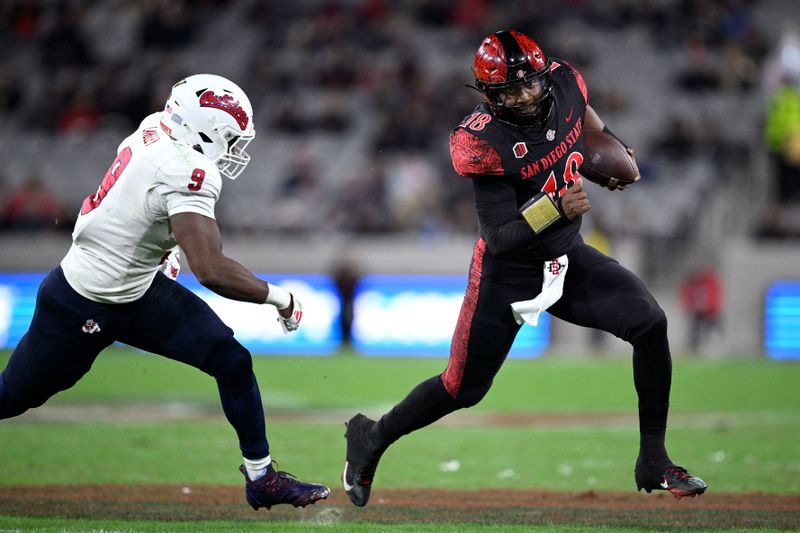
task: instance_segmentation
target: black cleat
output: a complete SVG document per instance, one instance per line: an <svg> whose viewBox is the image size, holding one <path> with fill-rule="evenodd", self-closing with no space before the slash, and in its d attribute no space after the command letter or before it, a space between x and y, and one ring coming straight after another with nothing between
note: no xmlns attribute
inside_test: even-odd
<svg viewBox="0 0 800 533"><path fill-rule="evenodd" d="M289 473L281 471L275 471L271 464L268 468L267 473L262 477L254 481L250 480L243 465L239 467L246 480L245 492L247 501L256 512L261 506L269 510L273 505L282 504L291 504L295 507L304 507L321 499L325 499L330 493L330 489L322 485L301 482Z"/></svg>
<svg viewBox="0 0 800 533"><path fill-rule="evenodd" d="M658 462L646 462L638 457L635 468L635 480L639 492L643 489L648 493L654 490L666 490L672 493L677 500L686 497L694 497L704 493L708 487L707 483L700 478L689 474L685 468L675 465L669 460Z"/></svg>
<svg viewBox="0 0 800 533"><path fill-rule="evenodd" d="M342 480L345 491L354 505L362 507L368 503L370 495L372 483L379 460L384 450L375 450L367 445L366 433L376 422L361 414L357 414L346 423L346 460L342 476Z"/></svg>

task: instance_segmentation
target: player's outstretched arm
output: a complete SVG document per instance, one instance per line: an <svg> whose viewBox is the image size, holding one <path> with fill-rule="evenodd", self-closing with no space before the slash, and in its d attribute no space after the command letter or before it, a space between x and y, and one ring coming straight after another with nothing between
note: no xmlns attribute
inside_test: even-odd
<svg viewBox="0 0 800 533"><path fill-rule="evenodd" d="M280 316L279 320L285 333L298 330L302 314L302 306L295 296L282 288L268 283L256 277L247 269L222 253L222 240L218 225L214 219L195 213L188 212L174 215L170 217L174 235L190 267L200 283L219 295L230 299L261 304L268 303L275 305Z"/></svg>
<svg viewBox="0 0 800 533"><path fill-rule="evenodd" d="M170 218L174 235L192 271L200 283L217 294L235 300L257 303L264 303L268 296L268 288L265 282L257 278L247 269L222 253L222 238L217 224L214 219L195 213L178 213Z"/></svg>

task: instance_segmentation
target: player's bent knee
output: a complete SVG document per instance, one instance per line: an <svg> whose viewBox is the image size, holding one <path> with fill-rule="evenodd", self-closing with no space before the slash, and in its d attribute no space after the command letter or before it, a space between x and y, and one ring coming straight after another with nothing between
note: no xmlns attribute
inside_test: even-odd
<svg viewBox="0 0 800 533"><path fill-rule="evenodd" d="M635 313L630 313L629 323L624 330L623 339L634 344L650 333L666 334L667 324L667 317L665 313L655 300L650 298L646 299L643 298Z"/></svg>
<svg viewBox="0 0 800 533"><path fill-rule="evenodd" d="M248 375L252 374L252 358L250 352L232 337L230 337L223 342L218 344L208 356L205 363L201 369L213 377L218 378L225 376Z"/></svg>
<svg viewBox="0 0 800 533"><path fill-rule="evenodd" d="M27 402L22 401L10 393L4 385L2 376L0 374L0 419L5 419L17 416L27 411L31 407L35 407Z"/></svg>
<svg viewBox="0 0 800 533"><path fill-rule="evenodd" d="M641 324L633 333L631 337L630 342L634 344L651 337L666 337L668 321L666 314L660 307L656 305L651 314L647 316L647 320L642 320Z"/></svg>
<svg viewBox="0 0 800 533"><path fill-rule="evenodd" d="M28 407L22 404L15 402L8 402L0 397L0 420L5 419L12 418L20 415L27 411Z"/></svg>
<svg viewBox="0 0 800 533"><path fill-rule="evenodd" d="M491 386L491 382L483 385L466 387L461 388L455 399L460 408L467 408L476 405L486 396Z"/></svg>
<svg viewBox="0 0 800 533"><path fill-rule="evenodd" d="M439 378L443 389L446 393L447 397L453 401L456 408L465 408L473 406L480 402L488 392L492 384L491 378L488 382L477 384L471 383L467 384L463 382L461 374L451 373L449 367Z"/></svg>

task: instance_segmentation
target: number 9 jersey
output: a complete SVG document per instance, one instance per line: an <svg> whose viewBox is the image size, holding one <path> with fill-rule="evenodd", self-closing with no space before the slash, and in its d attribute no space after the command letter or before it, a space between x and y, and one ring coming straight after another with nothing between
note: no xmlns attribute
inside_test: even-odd
<svg viewBox="0 0 800 533"><path fill-rule="evenodd" d="M179 213L192 212L215 219L214 209L222 188L220 172L214 162L186 144L172 140L160 123L160 113L154 113L143 120L138 129L120 144L117 155L96 192L84 200L72 236L74 242L61 263L66 279L76 292L95 302L116 304L132 302L140 298L150 285L164 256L177 245L168 217Z"/></svg>

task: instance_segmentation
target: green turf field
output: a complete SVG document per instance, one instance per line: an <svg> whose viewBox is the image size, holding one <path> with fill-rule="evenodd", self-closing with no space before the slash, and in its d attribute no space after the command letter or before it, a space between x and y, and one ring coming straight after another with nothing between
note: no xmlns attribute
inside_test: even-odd
<svg viewBox="0 0 800 533"><path fill-rule="evenodd" d="M632 469L638 442L631 364L625 359L597 360L551 355L534 361L508 360L482 404L400 440L383 458L376 483L385 488L434 487L454 489L498 488L615 491L633 491ZM240 485L239 456L234 434L220 414L213 380L194 369L155 356L114 348L100 356L91 372L74 388L52 399L40 412L0 423L0 485L82 484L191 484ZM800 495L800 364L759 360L713 361L677 359L674 364L671 417L667 445L674 459L706 479L714 493L759 492ZM357 411L377 416L402 397L418 382L443 370L445 359L375 359L343 354L325 358L257 357L254 364L265 402L272 455L283 469L337 489L344 452L343 421ZM0 517L0 529L77 530L101 529L92 521ZM165 530L155 522L141 524L124 521L112 526L116 530ZM219 530L251 530L249 525L222 524ZM192 524L174 523L172 530L193 530ZM376 530L352 523L351 531ZM200 529L213 530L218 526L206 522ZM390 531L401 531L403 527L384 524ZM3 367L8 353L0 356Z"/></svg>

